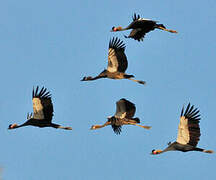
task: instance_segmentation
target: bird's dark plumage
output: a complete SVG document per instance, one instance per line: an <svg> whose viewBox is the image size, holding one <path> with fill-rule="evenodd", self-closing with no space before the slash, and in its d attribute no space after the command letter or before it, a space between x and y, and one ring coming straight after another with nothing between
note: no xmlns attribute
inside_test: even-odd
<svg viewBox="0 0 216 180"><path fill-rule="evenodd" d="M187 106L185 112L184 110L184 106L181 111L180 122L178 128L178 133L176 142L170 143L169 142L168 147L163 150L154 150L153 149L152 154L159 154L168 151L180 151L184 152L193 151L199 151L209 153L213 153L213 151L211 150L207 150L196 147L200 139L201 134L200 133L200 126L199 128L200 116L199 111L196 107L195 110L193 104L191 107L190 102Z"/></svg>
<svg viewBox="0 0 216 180"><path fill-rule="evenodd" d="M87 76L89 77L85 77L80 81L89 81L96 80L101 78L120 79L128 79L141 84L145 84L145 81L144 81L133 79L133 77L135 76L126 74L125 71L127 70L128 64L127 58L124 51L125 51L125 44L118 38L112 38L109 42L108 62L107 68L99 74L99 75L95 77Z"/></svg>
<svg viewBox="0 0 216 180"><path fill-rule="evenodd" d="M124 52L125 50L125 44L120 39L116 38L112 38L109 43L108 63L108 65L107 70L111 72L125 72L128 66L127 58Z"/></svg>
<svg viewBox="0 0 216 180"><path fill-rule="evenodd" d="M33 115L28 113L27 116L27 121L24 123L20 125L14 124L9 125L9 128L7 129L13 129L25 126L34 126L42 128L45 127L62 128L60 129L70 130L73 128L69 127L64 127L60 125L52 123L53 111L53 106L50 92L48 92L46 88L42 87L42 88L39 92L39 86L37 86L35 90L33 87L32 97L33 107Z"/></svg>
<svg viewBox="0 0 216 180"><path fill-rule="evenodd" d="M128 36L126 36L124 35L125 38L132 38L138 41L142 41L144 38L146 33L150 33L148 32L155 30L156 28L159 29L173 33L177 33L177 31L166 29L164 25L162 24L157 24L157 22L153 20L141 18L139 14L138 16L136 13L132 16L133 21L125 28L119 27L114 27L113 26L112 31L117 32L115 31L120 31L132 29L132 30Z"/></svg>
<svg viewBox="0 0 216 180"><path fill-rule="evenodd" d="M133 117L135 114L136 109L135 104L129 101L124 98L123 98L116 102L116 112L114 116L108 117L108 121L103 125L95 125L90 129L96 129L104 127L108 125L111 125L114 132L115 133L118 135L121 133L121 129L123 125L133 125L141 127L146 129L150 129L152 127L148 126L145 126L139 125L140 121L138 117L134 118Z"/></svg>

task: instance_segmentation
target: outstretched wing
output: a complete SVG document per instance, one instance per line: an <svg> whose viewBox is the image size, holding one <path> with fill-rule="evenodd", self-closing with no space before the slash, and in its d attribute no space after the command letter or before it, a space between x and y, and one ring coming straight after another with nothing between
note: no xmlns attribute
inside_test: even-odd
<svg viewBox="0 0 216 180"><path fill-rule="evenodd" d="M128 37L131 38L136 39L134 40L142 41L146 33L146 31L141 28L136 28L138 29L133 29L130 33Z"/></svg>
<svg viewBox="0 0 216 180"><path fill-rule="evenodd" d="M121 40L116 37L117 38L112 38L109 43L108 63L107 71L108 70L110 72L125 72L127 68L128 65L127 58L124 52L125 50L125 44Z"/></svg>
<svg viewBox="0 0 216 180"><path fill-rule="evenodd" d="M118 117L124 118L124 117L129 119L133 117L135 113L136 109L135 105L129 101L123 98L121 99L120 100L116 102L116 111L115 116Z"/></svg>
<svg viewBox="0 0 216 180"><path fill-rule="evenodd" d="M189 103L184 113L184 106L182 109L181 114L180 121L178 129L178 133L177 142L181 144L187 144L191 145L195 147L197 145L200 138L200 128L199 126L200 116L198 108L194 109L194 106L190 106L190 103Z"/></svg>
<svg viewBox="0 0 216 180"><path fill-rule="evenodd" d="M121 130L122 126L118 126L114 124L112 125L111 125L113 130L115 134L119 135L121 132Z"/></svg>
<svg viewBox="0 0 216 180"><path fill-rule="evenodd" d="M37 85L35 92L33 88L33 90L32 94L33 110L34 113L33 118L35 119L46 120L51 121L52 120L53 112L53 105L51 100L51 96L50 92L45 91L47 90L47 89L43 87L42 88L39 93L39 88Z"/></svg>
<svg viewBox="0 0 216 180"><path fill-rule="evenodd" d="M115 133L118 135L121 133L121 129L122 125L121 127L122 124L120 119L115 117L112 117L108 119L108 121L111 125L114 132Z"/></svg>

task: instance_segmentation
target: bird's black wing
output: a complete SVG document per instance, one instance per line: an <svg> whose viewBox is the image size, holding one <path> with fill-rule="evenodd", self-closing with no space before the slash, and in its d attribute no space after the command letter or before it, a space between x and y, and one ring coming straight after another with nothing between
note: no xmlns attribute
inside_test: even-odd
<svg viewBox="0 0 216 180"><path fill-rule="evenodd" d="M118 126L114 124L112 125L111 125L113 130L115 134L119 135L121 132L121 130L122 126Z"/></svg>
<svg viewBox="0 0 216 180"><path fill-rule="evenodd" d="M134 29L130 32L129 36L124 36L127 38L132 38L139 41L142 41L146 33L145 30L144 30L140 28L136 28L138 29Z"/></svg>
<svg viewBox="0 0 216 180"><path fill-rule="evenodd" d="M135 113L136 109L135 105L131 102L123 98L121 99L120 100L116 102L116 111L115 116L121 118L119 117L123 118L127 118L129 119L133 117Z"/></svg>
<svg viewBox="0 0 216 180"><path fill-rule="evenodd" d="M122 129L121 123L121 119L120 119L116 117L113 117L109 119L108 122L110 123L113 130L115 134L119 135L121 132L121 127Z"/></svg>

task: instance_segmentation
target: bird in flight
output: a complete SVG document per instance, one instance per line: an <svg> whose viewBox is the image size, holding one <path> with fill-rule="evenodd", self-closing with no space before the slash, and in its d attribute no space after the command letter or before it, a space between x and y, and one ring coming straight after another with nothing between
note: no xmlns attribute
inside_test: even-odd
<svg viewBox="0 0 216 180"><path fill-rule="evenodd" d="M193 105L192 107L189 103L184 113L184 106L182 109L180 118L180 122L178 128L178 133L176 142L171 143L168 143L168 147L163 150L152 150L152 154L157 155L155 154L160 154L164 152L171 151L180 151L184 152L193 151L198 151L208 153L213 153L213 150L208 150L196 147L200 138L200 131L199 122L201 118L200 117L199 110L196 108L195 110Z"/></svg>
<svg viewBox="0 0 216 180"><path fill-rule="evenodd" d="M113 130L117 135L121 133L121 129L122 125L133 125L141 127L146 129L150 129L152 127L150 126L145 126L139 125L140 121L140 119L136 117L137 118L133 118L133 117L135 114L136 109L135 105L131 102L123 98L116 102L116 111L115 115L107 118L108 120L105 124L101 125L93 125L90 130L94 130L105 127L106 126L111 125Z"/></svg>
<svg viewBox="0 0 216 180"><path fill-rule="evenodd" d="M37 86L35 91L33 87L33 91L32 93L33 111L33 115L28 113L27 116L27 121L24 123L20 125L16 124L10 124L8 129L14 129L25 126L34 126L42 128L45 127L50 127L63 129L68 130L72 130L72 128L70 127L64 127L60 125L52 123L53 111L53 106L50 92L47 92L47 89L43 87L42 88L39 92L39 87Z"/></svg>
<svg viewBox="0 0 216 180"><path fill-rule="evenodd" d="M140 18L140 15L138 15L134 14L133 18L132 16L133 22L129 24L126 28L118 27L112 27L111 33L112 32L114 32L127 30L132 29L132 30L129 35L130 36L125 36L125 38L131 38L139 41L143 41L143 39L146 33L147 33L154 30L155 29L159 29L173 33L177 33L177 31L173 30L166 29L164 25L162 24L157 24L157 21L155 21L148 19Z"/></svg>
<svg viewBox="0 0 216 180"><path fill-rule="evenodd" d="M89 81L96 80L101 78L120 79L128 79L141 84L145 84L145 81L144 81L133 79L133 77L135 76L126 74L125 72L128 66L128 63L127 58L124 51L125 51L125 44L120 39L116 38L112 38L109 43L108 63L107 69L106 69L99 74L99 75L95 77L87 76L89 77L85 77L80 81Z"/></svg>

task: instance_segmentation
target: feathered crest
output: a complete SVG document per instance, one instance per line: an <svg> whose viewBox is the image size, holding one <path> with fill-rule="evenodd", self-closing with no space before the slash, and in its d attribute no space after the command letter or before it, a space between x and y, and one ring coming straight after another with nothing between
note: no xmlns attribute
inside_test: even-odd
<svg viewBox="0 0 216 180"><path fill-rule="evenodd" d="M134 13L134 15L132 17L133 21L135 21L139 19L140 19L140 15L136 15L136 13Z"/></svg>

